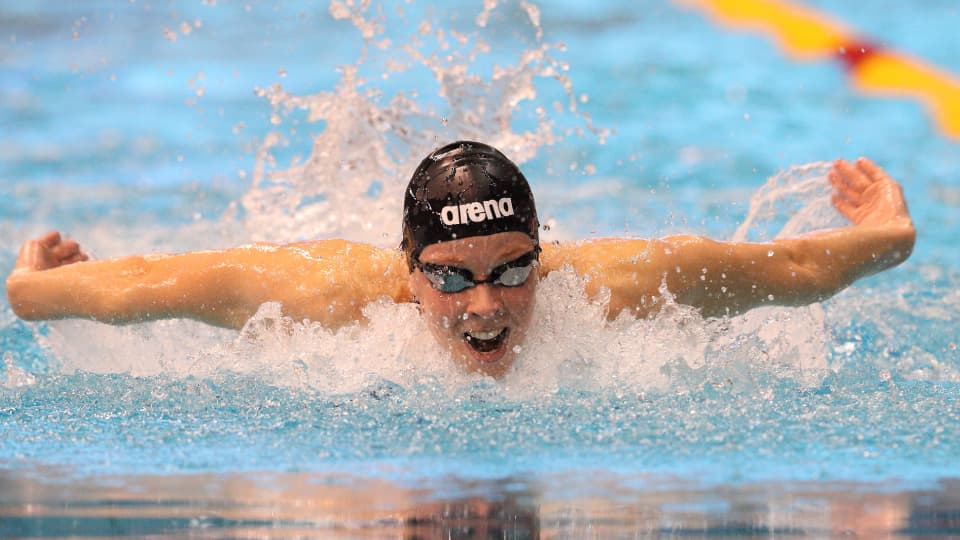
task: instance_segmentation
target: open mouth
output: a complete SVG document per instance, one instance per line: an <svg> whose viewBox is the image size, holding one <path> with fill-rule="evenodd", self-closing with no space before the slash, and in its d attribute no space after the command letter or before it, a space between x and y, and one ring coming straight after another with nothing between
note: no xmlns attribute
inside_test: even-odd
<svg viewBox="0 0 960 540"><path fill-rule="evenodd" d="M475 350L481 353L487 353L495 351L502 345L509 333L509 327L488 331L471 331L464 334L465 341Z"/></svg>

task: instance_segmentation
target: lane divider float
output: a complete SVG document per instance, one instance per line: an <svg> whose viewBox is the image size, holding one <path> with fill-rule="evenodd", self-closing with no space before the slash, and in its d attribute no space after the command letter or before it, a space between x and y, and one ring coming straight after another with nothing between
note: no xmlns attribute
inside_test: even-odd
<svg viewBox="0 0 960 540"><path fill-rule="evenodd" d="M907 97L923 103L942 132L950 138L960 140L960 79L950 73L918 59L891 49L863 36L813 9L784 0L673 0L678 4L702 10L726 26L762 32L777 41L790 58L803 61L834 60L842 64L857 89L867 94L895 97Z"/></svg>

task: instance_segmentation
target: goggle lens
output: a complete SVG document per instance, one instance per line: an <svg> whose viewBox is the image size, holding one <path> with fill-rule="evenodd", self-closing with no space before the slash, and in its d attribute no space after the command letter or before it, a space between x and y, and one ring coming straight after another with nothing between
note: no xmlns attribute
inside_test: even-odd
<svg viewBox="0 0 960 540"><path fill-rule="evenodd" d="M499 266L491 271L489 277L482 281L474 279L472 272L455 266L437 265L417 261L417 265L436 290L446 293L458 293L482 283L487 283L505 287L517 287L523 285L527 280L537 262L538 251L534 250L514 260Z"/></svg>

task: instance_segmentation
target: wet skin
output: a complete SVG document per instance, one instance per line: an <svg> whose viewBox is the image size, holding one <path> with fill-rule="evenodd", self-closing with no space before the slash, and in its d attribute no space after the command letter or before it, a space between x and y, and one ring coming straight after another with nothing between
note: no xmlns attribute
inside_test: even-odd
<svg viewBox="0 0 960 540"><path fill-rule="evenodd" d="M521 346L532 319L539 274L535 269L521 286L507 287L483 283L457 293L446 293L436 290L420 270L415 269L410 278L410 286L414 296L418 300L431 331L438 343L449 349L455 359L468 370L499 378L509 369L515 358L515 348ZM493 269L529 253L536 246L531 238L522 232L505 232L487 236L473 237L437 243L425 247L418 258L422 263L459 267L470 271L476 280L486 280ZM495 335L502 330L503 334L495 340L496 347L476 347L477 339Z"/></svg>

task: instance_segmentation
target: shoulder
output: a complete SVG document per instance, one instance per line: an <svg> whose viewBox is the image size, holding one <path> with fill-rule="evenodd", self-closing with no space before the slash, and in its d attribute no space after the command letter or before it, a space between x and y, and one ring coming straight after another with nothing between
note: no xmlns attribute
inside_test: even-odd
<svg viewBox="0 0 960 540"><path fill-rule="evenodd" d="M655 239L631 238L605 238L544 244L541 258L541 274L545 275L555 270L568 266L578 273L592 279L597 279L606 284L611 284L628 276L632 280L641 275L660 278L666 273L685 273L700 269L711 261L729 257L729 246L696 235L677 235Z"/></svg>
<svg viewBox="0 0 960 540"><path fill-rule="evenodd" d="M355 268L369 265L384 266L403 266L403 256L397 249L377 247L373 245L340 239L325 239L300 242L282 245L260 244L255 244L243 247L250 250L278 253L288 257L298 258L306 262L323 262L329 264L339 261L351 261Z"/></svg>
<svg viewBox="0 0 960 540"><path fill-rule="evenodd" d="M606 237L602 238L544 243L542 247L541 264L543 273L548 273L568 265L580 273L593 273L603 268L623 262L636 263L639 258L648 258L663 241L638 238L624 238Z"/></svg>
<svg viewBox="0 0 960 540"><path fill-rule="evenodd" d="M405 301L411 296L407 291L409 273L403 255L398 249L377 247L372 245L339 239L332 239L289 244L279 248L315 270L315 276L329 282L335 282L353 289L353 293L370 299L381 296L387 296L397 301Z"/></svg>
<svg viewBox="0 0 960 540"><path fill-rule="evenodd" d="M274 287L298 290L302 288L322 290L326 294L330 294L333 288L339 287L365 297L386 295L395 298L402 298L409 273L401 253L396 249L382 248L368 244L339 239L324 239L286 244L272 244L262 243L243 245L229 251L228 261L272 278Z"/></svg>

